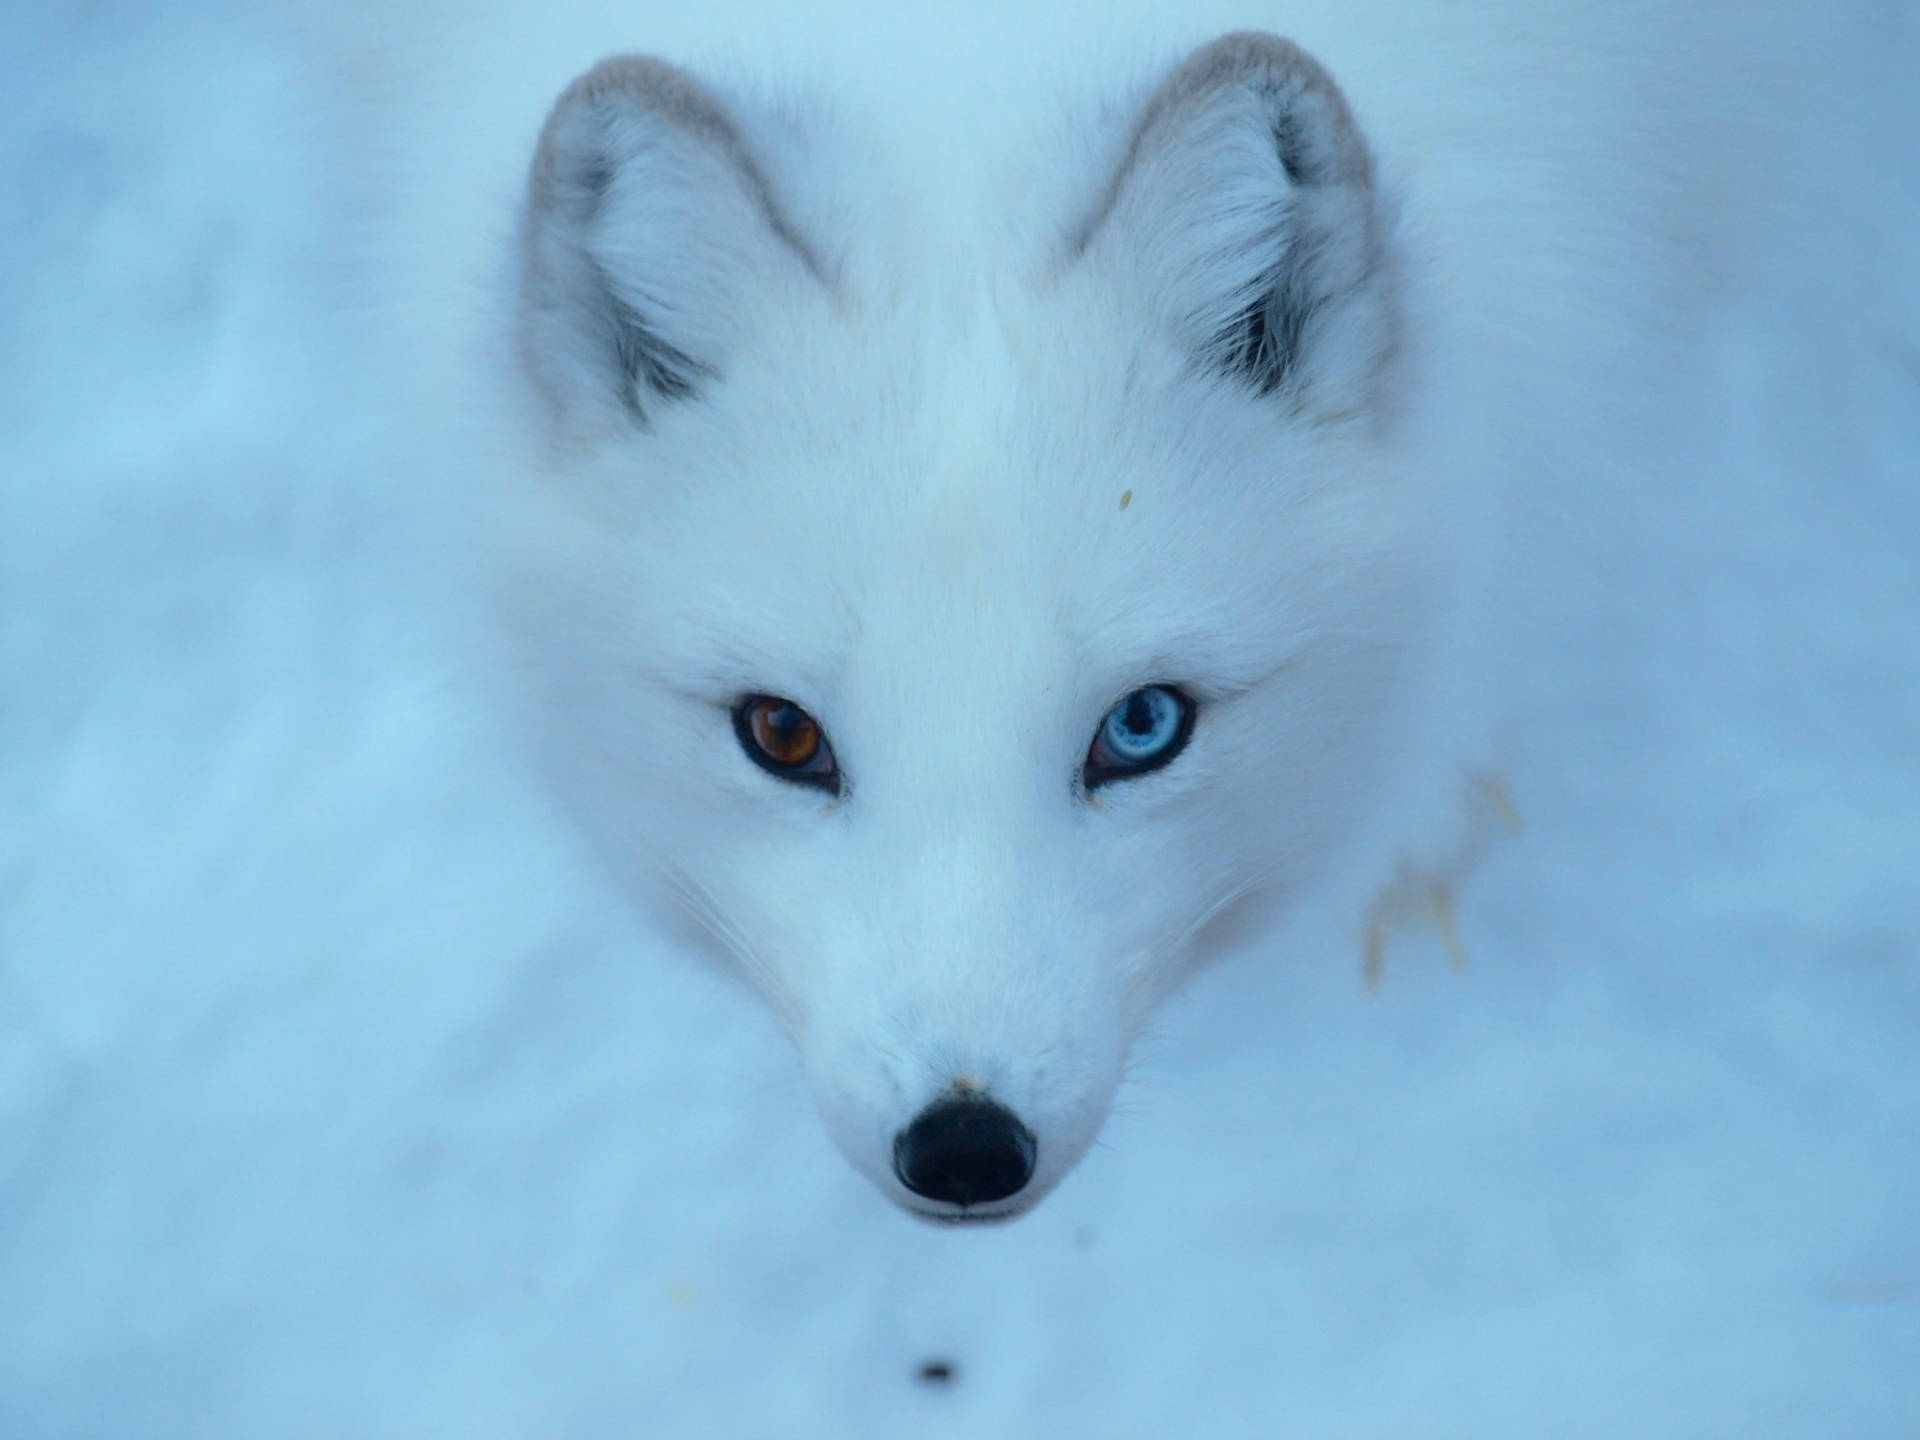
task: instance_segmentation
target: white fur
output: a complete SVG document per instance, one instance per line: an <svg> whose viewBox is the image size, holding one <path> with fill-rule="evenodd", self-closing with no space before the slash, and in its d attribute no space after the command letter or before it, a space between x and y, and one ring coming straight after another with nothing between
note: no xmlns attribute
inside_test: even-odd
<svg viewBox="0 0 1920 1440"><path fill-rule="evenodd" d="M1141 1025L1244 910L1318 909L1355 933L1382 891L1457 854L1463 788L1489 748L1487 587L1510 487L1602 463L1604 433L1634 414L1656 298L1634 281L1668 178L1624 137L1689 134L1685 120L1646 114L1644 80L1693 42L1652 28L1641 51L1599 45L1652 13L1633 5L1549 35L1530 6L1493 7L1474 21L1349 5L1218 5L1105 29L1100 8L899 15L846 5L801 27L781 10L518 29L510 17L383 52L428 103L404 232L435 237L406 283L427 354L481 353L489 385L474 449L487 474L489 582L544 765L624 887L746 969L794 1034L829 1129L854 1164L907 1204L889 1161L893 1134L956 1081L988 1089L1036 1132L1040 1165L1017 1210L1058 1182L1098 1133ZM727 138L644 96L621 113L611 205L594 223L519 211L543 111L572 76L611 51L649 52L683 66L731 127ZM565 267L588 253L711 375L692 397L619 406ZM1216 373L1219 322L1246 307L1277 233L1322 299L1285 386L1263 396ZM1203 705L1190 748L1166 771L1083 795L1075 776L1104 710L1133 687L1167 680ZM791 697L823 721L849 781L842 799L782 784L742 756L727 708L750 691ZM1357 117L1296 74L1282 96L1176 73L1196 45L1246 25L1293 36L1324 63ZM1338 176L1302 193L1272 163L1269 104L1283 104ZM592 143L564 113L555 143Z"/></svg>

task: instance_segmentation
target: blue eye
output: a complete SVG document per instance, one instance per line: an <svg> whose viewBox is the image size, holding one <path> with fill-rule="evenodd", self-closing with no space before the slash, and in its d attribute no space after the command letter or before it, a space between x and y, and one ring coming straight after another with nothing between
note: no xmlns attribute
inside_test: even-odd
<svg viewBox="0 0 1920 1440"><path fill-rule="evenodd" d="M1153 684L1136 690L1123 697L1105 716L1090 747L1083 772L1084 784L1090 789L1107 782L1147 773L1168 764L1184 747L1190 735L1195 714L1194 703L1174 687Z"/></svg>

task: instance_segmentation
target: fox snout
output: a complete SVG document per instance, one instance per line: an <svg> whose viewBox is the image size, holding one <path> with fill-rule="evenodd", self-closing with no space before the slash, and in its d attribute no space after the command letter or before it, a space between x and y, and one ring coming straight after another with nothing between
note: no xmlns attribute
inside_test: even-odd
<svg viewBox="0 0 1920 1440"><path fill-rule="evenodd" d="M972 1207L997 1204L1020 1194L1034 1175L1037 1152L1036 1137L1011 1110L991 1100L963 1095L935 1101L894 1138L893 1164L896 1177L916 1196L958 1208L960 1219Z"/></svg>
<svg viewBox="0 0 1920 1440"><path fill-rule="evenodd" d="M800 1039L808 1082L835 1146L890 1200L918 1218L949 1224L1004 1220L1027 1212L1073 1169L1108 1119L1128 1048L1116 1015L1074 1003L1064 990L1012 1017L963 985L929 989L926 981L908 994L867 992L873 1007L852 1024L802 1032Z"/></svg>

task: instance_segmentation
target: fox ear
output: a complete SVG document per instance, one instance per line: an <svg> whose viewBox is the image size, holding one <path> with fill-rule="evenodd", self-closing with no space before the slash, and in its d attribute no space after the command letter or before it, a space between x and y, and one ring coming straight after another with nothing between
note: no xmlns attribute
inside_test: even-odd
<svg viewBox="0 0 1920 1440"><path fill-rule="evenodd" d="M568 87L547 119L532 167L523 222L516 329L520 359L535 386L558 411L575 421L621 418L644 427L655 407L691 397L718 379L769 286L781 283L822 284L822 271L813 251L786 220L735 119L684 71L652 58L628 56L605 60Z"/></svg>
<svg viewBox="0 0 1920 1440"><path fill-rule="evenodd" d="M1367 146L1337 85L1312 57L1279 36L1248 32L1227 35L1190 55L1152 94L1135 125L1125 155L1093 213L1074 237L1073 250L1087 261L1117 268L1120 283L1137 288L1198 367L1304 411L1334 417L1368 408L1396 343L1397 306L1386 219Z"/></svg>

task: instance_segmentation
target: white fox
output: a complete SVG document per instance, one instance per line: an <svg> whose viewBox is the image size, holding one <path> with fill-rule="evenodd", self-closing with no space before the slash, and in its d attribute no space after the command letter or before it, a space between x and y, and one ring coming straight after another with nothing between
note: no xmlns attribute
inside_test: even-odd
<svg viewBox="0 0 1920 1440"><path fill-rule="evenodd" d="M1265 29L1285 13L1159 16L1130 38L1160 56L1141 73L1060 41L1100 13L955 11L921 21L919 60L875 66L867 95L806 102L658 58L608 58L566 87L534 140L490 363L488 577L543 765L626 889L746 971L795 1038L827 1128L852 1163L913 1213L944 1222L1000 1219L1028 1209L1067 1173L1101 1130L1134 1039L1167 992L1248 922L1309 910L1351 930L1457 865L1471 842L1470 780L1488 754L1488 597L1505 481L1566 471L1631 405L1614 358L1657 300L1616 283L1660 186L1612 151L1603 64L1475 66L1422 15L1397 26L1337 6L1296 8L1365 84ZM1024 72L1060 56L1060 93L979 73L1027 26ZM809 39L814 54L891 35L879 12ZM952 38L941 73L916 75L930 33Z"/></svg>

